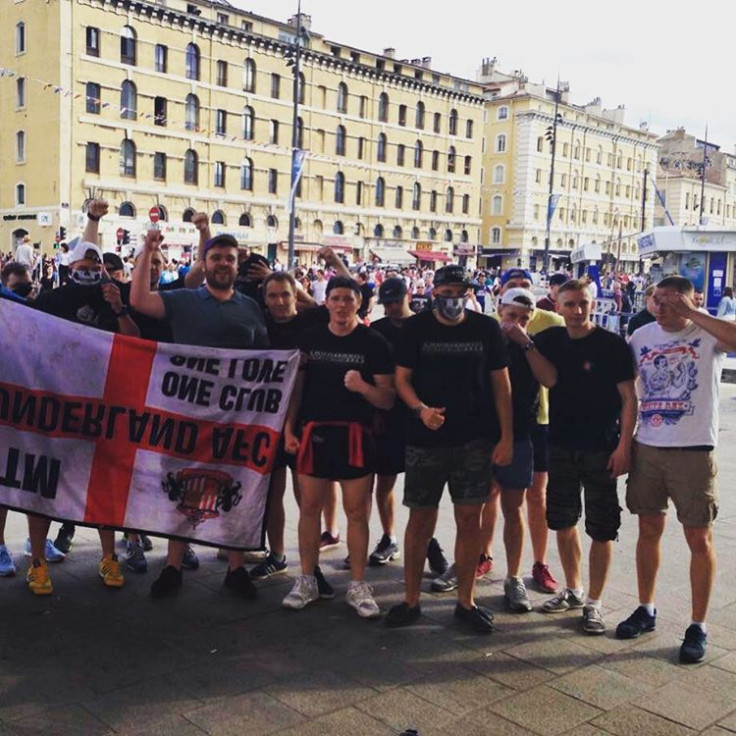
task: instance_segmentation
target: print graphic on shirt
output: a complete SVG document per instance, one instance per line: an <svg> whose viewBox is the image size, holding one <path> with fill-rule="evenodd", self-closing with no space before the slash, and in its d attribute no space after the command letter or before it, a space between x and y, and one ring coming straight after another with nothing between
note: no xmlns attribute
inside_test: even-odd
<svg viewBox="0 0 736 736"><path fill-rule="evenodd" d="M93 325L97 325L99 322L99 317L94 308L90 305L84 305L77 310L76 315L80 323Z"/></svg>
<svg viewBox="0 0 736 736"><path fill-rule="evenodd" d="M638 364L639 374L644 391L640 406L640 415L641 421L655 427L665 424L677 424L682 417L692 415L696 409L691 399L692 393L698 386L697 380L698 372L697 363L701 357L699 350L701 342L699 338L685 344L673 342L651 348L646 346L641 348Z"/></svg>
<svg viewBox="0 0 736 736"><path fill-rule="evenodd" d="M483 342L445 342L441 341L437 342L428 341L421 344L421 354L426 355L456 355L483 354Z"/></svg>
<svg viewBox="0 0 736 736"><path fill-rule="evenodd" d="M365 365L365 355L349 353L339 353L321 350L311 350L308 355L310 362L317 363L347 364L350 365Z"/></svg>

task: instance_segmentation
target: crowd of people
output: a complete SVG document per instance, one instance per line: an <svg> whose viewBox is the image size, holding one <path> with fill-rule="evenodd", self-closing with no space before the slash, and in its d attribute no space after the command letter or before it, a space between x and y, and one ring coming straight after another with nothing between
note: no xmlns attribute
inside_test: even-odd
<svg viewBox="0 0 736 736"><path fill-rule="evenodd" d="M621 520L616 479L628 474L625 503L640 525L636 559L639 607L615 628L617 638L635 638L656 628L655 586L667 505L673 503L691 554L692 614L679 655L683 663L701 662L707 649L706 616L716 568L712 526L718 510L714 449L717 442L719 367L723 352L736 349L736 323L710 316L697 305L691 282L675 275L646 288L646 307L629 322L629 342L592 321L597 284L562 273L550 276L546 295L536 298L532 274L523 268L473 273L454 263L435 270L349 268L331 249L323 248L324 267L289 272L242 248L230 234L211 237L206 213L192 218L200 234L196 258L187 269L168 265L160 232L153 228L128 260L101 251L97 244L100 219L107 213L107 202L94 200L83 235L68 244L65 277L48 289L34 290L31 267L16 257L2 268L2 296L88 327L164 342L227 349L298 349L301 363L271 481L266 526L269 554L248 572L243 551L221 550L228 563L223 586L243 599L257 598L257 582L287 572L284 496L290 470L298 506L298 573L282 605L295 611L336 594L319 567L319 553L341 543L335 512L339 487L347 523L348 604L364 619L382 615L365 568L404 559L405 598L384 615L387 627L406 627L421 618L421 578L427 561L434 573L433 592L457 591L457 622L479 633L493 632L493 612L475 601L475 582L493 569L493 536L500 509L506 561L504 592L509 609L522 615L532 610L521 564L528 529L533 557L531 582L550 596L540 610L548 614L580 609L582 632L597 636L608 630L601 603ZM28 514L28 588L39 596L53 592L48 563L62 560L71 547L75 527L67 522L51 542L49 519ZM115 529L99 529L101 552L98 574L106 587L122 587L125 569L143 573L150 540L129 529L125 559L115 553ZM150 589L154 599L175 595L183 586L182 569L198 565L195 550L182 541L169 541L165 564ZM457 531L451 565L434 536L441 498L448 487ZM395 524L394 488L401 473L409 519L401 544ZM547 562L548 532L556 537L564 582L558 583ZM0 509L0 575L16 570L2 535L7 511ZM369 520L374 494L383 535L370 553ZM587 590L583 580L580 520L590 541ZM618 279L609 285L619 295L646 284Z"/></svg>

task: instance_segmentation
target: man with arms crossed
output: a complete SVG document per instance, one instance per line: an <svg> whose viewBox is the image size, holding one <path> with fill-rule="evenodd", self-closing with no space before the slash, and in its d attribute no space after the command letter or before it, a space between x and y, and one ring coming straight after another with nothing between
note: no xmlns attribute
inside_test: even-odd
<svg viewBox="0 0 736 736"><path fill-rule="evenodd" d="M633 361L627 345L621 337L596 326L590 319L593 300L586 282L573 279L559 288L557 309L565 321L565 327L552 327L534 338L537 348L556 368L557 376L550 388L550 463L547 496L547 519L549 528L556 531L559 551L567 586L542 606L545 613L555 613L583 608L582 629L587 634L604 634L606 627L601 611L601 599L611 561L612 543L617 537L620 524L620 510L617 493L617 477L628 471L636 413ZM585 530L592 539L589 556L590 581L587 601L584 595L581 570L582 547L577 525L582 513L581 488L585 495Z"/></svg>
<svg viewBox="0 0 736 736"><path fill-rule="evenodd" d="M639 420L627 489L627 507L639 517L639 534L636 554L639 606L630 617L618 625L615 636L622 639L636 638L642 633L653 631L656 625L655 586L660 558L660 541L664 530L668 498L674 503L691 555L690 573L692 597L691 623L685 633L679 656L681 663L699 663L705 656L707 638L705 621L716 568L712 526L718 512L717 471L714 455L718 434L719 385L723 353L736 349L736 324L715 318L698 309L693 302L693 284L683 277L671 276L658 283L653 295L653 313L657 321L635 330L630 342L639 373Z"/></svg>

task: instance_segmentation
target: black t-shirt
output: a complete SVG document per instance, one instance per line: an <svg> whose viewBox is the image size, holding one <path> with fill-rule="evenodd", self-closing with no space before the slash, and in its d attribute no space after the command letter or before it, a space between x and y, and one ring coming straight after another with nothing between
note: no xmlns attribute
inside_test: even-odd
<svg viewBox="0 0 736 736"><path fill-rule="evenodd" d="M340 337L333 334L327 325L318 325L303 332L297 340L300 351L306 355L305 382L300 415L301 421L343 421L358 422L366 426L372 426L375 409L363 396L346 388L344 384L345 375L350 370L358 370L365 381L374 384L374 375L392 375L394 367L390 346L384 338L372 329L360 324L348 335Z"/></svg>
<svg viewBox="0 0 736 736"><path fill-rule="evenodd" d="M118 332L118 320L109 304L104 298L101 285L89 286L82 286L71 283L51 291L41 292L35 300L29 304L46 313L51 314L69 321L97 328L109 332ZM120 289L124 284L114 282Z"/></svg>
<svg viewBox="0 0 736 736"><path fill-rule="evenodd" d="M425 312L411 317L402 329L401 340L397 349L397 365L413 370L412 384L419 399L429 407L445 407L445 422L439 430L433 431L426 428L419 418L410 413L407 428L407 444L424 447L457 446L478 438L489 438L496 442L501 434L492 391L491 372L508 366L508 352L498 323L486 316L466 310L464 321L457 326L447 326L440 323L432 312Z"/></svg>
<svg viewBox="0 0 736 736"><path fill-rule="evenodd" d="M616 334L597 327L588 336L578 339L571 339L565 327L552 327L535 336L534 340L540 352L554 364L558 374L557 384L550 390L550 444L578 450L613 450L619 438L619 419L622 403L616 384L634 379L635 375L633 356L626 342Z"/></svg>
<svg viewBox="0 0 736 736"><path fill-rule="evenodd" d="M327 324L329 320L329 311L323 306L303 311L287 322L275 322L266 311L266 324L271 348L279 350L288 350L298 347L298 339L302 332L314 326Z"/></svg>
<svg viewBox="0 0 736 736"><path fill-rule="evenodd" d="M410 301L410 309L415 313L419 313L431 310L432 306L432 301L430 295L426 294L413 294Z"/></svg>
<svg viewBox="0 0 736 736"><path fill-rule="evenodd" d="M403 446L408 409L402 400L397 397L394 405L390 411L380 411L383 421L383 432L394 441L400 442ZM397 326L393 321L386 317L371 323L371 328L383 336L391 346L392 354L395 354L403 333L404 321L401 326Z"/></svg>
<svg viewBox="0 0 736 736"><path fill-rule="evenodd" d="M656 321L654 316L646 309L644 309L632 316L627 325L627 333L630 337L634 331L647 324Z"/></svg>
<svg viewBox="0 0 736 736"><path fill-rule="evenodd" d="M374 288L367 283L360 285L361 301L361 306L358 312L358 317L362 319L366 316L370 301L374 295Z"/></svg>
<svg viewBox="0 0 736 736"><path fill-rule="evenodd" d="M164 343L173 343L173 336L170 324L166 321L150 317L135 310L130 307L130 316L139 328L141 338ZM180 276L175 281L164 284L159 284L158 291L168 292L181 288L185 288L184 278ZM130 305L130 295L131 285L129 282L120 285L122 302L127 305Z"/></svg>
<svg viewBox="0 0 736 736"><path fill-rule="evenodd" d="M525 354L521 347L514 342L507 342L510 360L509 370L512 389L513 421L514 440L521 440L529 437L532 427L536 422L539 403L539 383L534 376Z"/></svg>

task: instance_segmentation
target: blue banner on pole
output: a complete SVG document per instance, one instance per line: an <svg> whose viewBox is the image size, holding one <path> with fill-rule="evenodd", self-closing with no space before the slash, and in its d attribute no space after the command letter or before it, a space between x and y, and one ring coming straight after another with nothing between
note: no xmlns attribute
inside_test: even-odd
<svg viewBox="0 0 736 736"><path fill-rule="evenodd" d="M550 196L548 204L548 219L551 220L561 197L562 196L558 194L554 194Z"/></svg>
<svg viewBox="0 0 736 736"><path fill-rule="evenodd" d="M302 149L294 149L292 155L292 166L291 179L292 183L289 200L289 212L293 211L297 188L303 171L303 168L307 153L307 151Z"/></svg>

